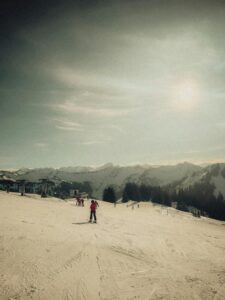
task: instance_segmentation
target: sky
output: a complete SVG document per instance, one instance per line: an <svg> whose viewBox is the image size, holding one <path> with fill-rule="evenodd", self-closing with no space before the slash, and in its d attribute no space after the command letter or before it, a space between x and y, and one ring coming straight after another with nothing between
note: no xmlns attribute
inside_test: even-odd
<svg viewBox="0 0 225 300"><path fill-rule="evenodd" d="M225 1L142 0L84 1L14 1L10 0L0 5L0 168L83 166L97 166L110 162L121 165L134 164L173 164L184 161L197 163L225 161Z"/></svg>

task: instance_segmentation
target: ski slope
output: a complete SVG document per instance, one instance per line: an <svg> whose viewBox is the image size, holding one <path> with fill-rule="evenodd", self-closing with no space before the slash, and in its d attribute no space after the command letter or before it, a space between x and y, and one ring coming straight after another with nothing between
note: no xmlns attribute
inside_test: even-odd
<svg viewBox="0 0 225 300"><path fill-rule="evenodd" d="M123 204L119 204L115 207L111 204L99 201L100 205L97 212L98 224L87 223L89 216L89 202L85 202L85 207L76 207L72 201L65 202L51 198L42 199L37 195L22 197L17 194L8 194L0 191L0 300L7 300L26 299L72 300L151 299L186 299L223 300L225 293L225 223L205 218L194 218L190 214L148 203L140 203L140 207Z"/></svg>

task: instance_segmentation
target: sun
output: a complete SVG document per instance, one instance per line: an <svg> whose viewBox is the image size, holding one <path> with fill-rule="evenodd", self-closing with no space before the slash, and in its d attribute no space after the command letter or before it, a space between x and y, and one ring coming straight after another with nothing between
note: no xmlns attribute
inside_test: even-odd
<svg viewBox="0 0 225 300"><path fill-rule="evenodd" d="M195 82L188 80L187 81L183 81L178 83L172 90L172 105L175 110L182 111L190 111L194 109L197 105L199 101L199 88Z"/></svg>

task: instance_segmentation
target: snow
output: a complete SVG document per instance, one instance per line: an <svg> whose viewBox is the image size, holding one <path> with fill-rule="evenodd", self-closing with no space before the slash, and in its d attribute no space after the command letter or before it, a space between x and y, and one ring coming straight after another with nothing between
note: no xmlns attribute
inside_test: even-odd
<svg viewBox="0 0 225 300"><path fill-rule="evenodd" d="M225 200L225 178L221 176L221 174L217 176L211 178L211 183L214 184L215 188L214 194L216 195L214 196L218 196L219 193L223 193L222 194Z"/></svg>
<svg viewBox="0 0 225 300"><path fill-rule="evenodd" d="M191 174L195 171L201 169L201 167L186 163L173 166L165 166L153 167L144 165L144 166L139 165L122 167L120 166L115 166L111 164L107 164L97 169L93 169L78 167L64 168L58 169L44 168L29 170L27 172L19 173L21 178L36 182L41 178L48 178L59 182L60 180L82 182L87 181L91 182L93 189L93 196L101 198L104 188L112 185L119 189L123 188L126 182L130 182L143 183L155 185L165 185L176 180L181 180L182 178Z"/></svg>
<svg viewBox="0 0 225 300"><path fill-rule="evenodd" d="M100 205L97 212L98 224L91 224L87 223L89 215L89 202L85 202L85 207L76 207L72 201L66 202L52 198L43 199L38 196L21 197L17 194L0 192L0 300L19 299L77 300L148 299L185 299L209 299L220 300L224 299L225 289L224 257L225 243L224 235L225 231L224 222L203 218L195 218L188 213L180 212L174 209L148 203L140 203L140 207L121 204L114 205L100 201Z"/></svg>
<svg viewBox="0 0 225 300"><path fill-rule="evenodd" d="M148 166L144 165L124 166L115 166L110 163L98 168L88 167L70 167L58 169L46 168L42 168L17 172L13 176L13 173L6 173L6 175L18 179L24 179L36 182L41 178L48 178L58 183L63 180L70 182L74 181L79 182L89 181L93 189L93 196L97 198L102 198L104 187L113 186L118 191L122 190L127 182L135 182L139 184L144 183L144 184L165 186L169 184L175 184L177 190L181 189L185 189L197 183L203 183L208 184L207 180L210 176L211 183L215 184L215 193L217 196L220 191L225 196L225 178L220 175L222 170L225 169L225 164L216 164L205 167L205 168L185 162L186 163L179 164L172 166ZM214 174L215 169L218 169L218 173ZM215 176L219 176L216 180Z"/></svg>

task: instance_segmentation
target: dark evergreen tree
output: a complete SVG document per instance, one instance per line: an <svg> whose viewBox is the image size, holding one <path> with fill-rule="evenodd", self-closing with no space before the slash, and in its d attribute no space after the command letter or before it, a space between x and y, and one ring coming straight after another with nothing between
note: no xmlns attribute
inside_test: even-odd
<svg viewBox="0 0 225 300"><path fill-rule="evenodd" d="M114 189L111 187L107 187L109 188L105 188L103 192L103 201L108 201L106 202L114 203L116 202L116 198Z"/></svg>
<svg viewBox="0 0 225 300"><path fill-rule="evenodd" d="M122 195L122 202L128 202L129 200L127 192L127 190L125 187Z"/></svg>
<svg viewBox="0 0 225 300"><path fill-rule="evenodd" d="M183 201L179 201L177 205L177 209L183 211L187 212L188 211L188 207L187 206Z"/></svg>
<svg viewBox="0 0 225 300"><path fill-rule="evenodd" d="M171 206L171 200L168 192L167 191L163 191L162 196L162 204L167 206Z"/></svg>
<svg viewBox="0 0 225 300"><path fill-rule="evenodd" d="M140 199L143 201L149 201L151 198L152 187L148 185L143 184L139 187Z"/></svg>
<svg viewBox="0 0 225 300"><path fill-rule="evenodd" d="M125 186L123 194L123 202L127 202L129 200L140 201L141 199L140 195L139 186L135 183L127 183Z"/></svg>
<svg viewBox="0 0 225 300"><path fill-rule="evenodd" d="M161 188L159 187L154 187L152 191L152 199L151 197L152 202L161 204L162 202L162 195Z"/></svg>

